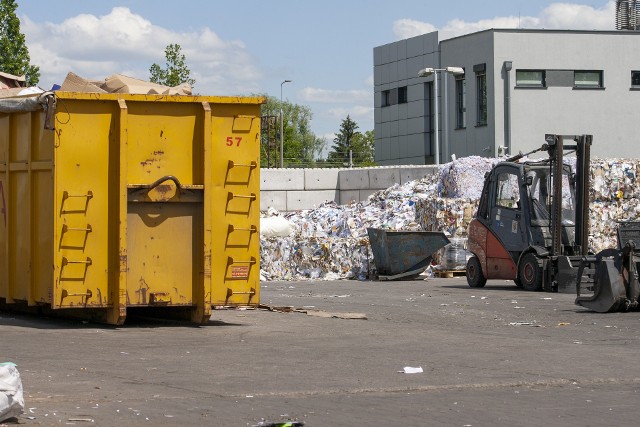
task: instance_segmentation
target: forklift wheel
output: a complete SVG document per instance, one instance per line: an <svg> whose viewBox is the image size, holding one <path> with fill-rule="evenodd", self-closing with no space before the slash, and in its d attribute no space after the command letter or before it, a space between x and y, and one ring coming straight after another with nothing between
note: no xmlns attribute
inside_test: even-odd
<svg viewBox="0 0 640 427"><path fill-rule="evenodd" d="M467 263L466 270L466 274L468 285L473 288L477 288L484 287L486 283L486 279L483 274L481 266L478 257L474 255L469 258Z"/></svg>
<svg viewBox="0 0 640 427"><path fill-rule="evenodd" d="M528 253L520 260L518 279L524 289L528 291L542 291L542 269L538 263L538 259L534 253Z"/></svg>

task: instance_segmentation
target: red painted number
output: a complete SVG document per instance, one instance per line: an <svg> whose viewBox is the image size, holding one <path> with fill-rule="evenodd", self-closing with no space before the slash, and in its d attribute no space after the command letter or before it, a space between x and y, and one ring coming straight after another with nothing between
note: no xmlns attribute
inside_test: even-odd
<svg viewBox="0 0 640 427"><path fill-rule="evenodd" d="M234 137L228 136L226 139L226 145L231 147L232 146L234 145L234 139L235 141L235 146L238 147L240 146L240 142L242 141L242 137Z"/></svg>

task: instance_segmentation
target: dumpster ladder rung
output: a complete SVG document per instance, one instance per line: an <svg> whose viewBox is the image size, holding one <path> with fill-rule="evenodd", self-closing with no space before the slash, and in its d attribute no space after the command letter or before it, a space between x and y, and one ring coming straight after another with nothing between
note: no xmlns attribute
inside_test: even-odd
<svg viewBox="0 0 640 427"><path fill-rule="evenodd" d="M257 162L253 161L250 162L250 164L243 164L235 163L234 161L230 160L228 162L228 169L231 169L235 167L247 167L253 169L255 169L257 166Z"/></svg>

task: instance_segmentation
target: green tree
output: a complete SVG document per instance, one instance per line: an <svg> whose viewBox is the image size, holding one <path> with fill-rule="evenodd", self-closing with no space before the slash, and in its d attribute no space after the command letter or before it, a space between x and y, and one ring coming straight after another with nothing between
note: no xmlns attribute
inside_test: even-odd
<svg viewBox="0 0 640 427"><path fill-rule="evenodd" d="M171 87L179 85L186 82L192 86L195 84L195 80L190 77L190 69L187 67L185 55L181 53L181 46L177 44L170 44L165 48L166 68L161 68L158 64L154 63L150 68L150 81L154 83L160 84Z"/></svg>
<svg viewBox="0 0 640 427"><path fill-rule="evenodd" d="M310 128L310 122L313 116L309 107L291 103L283 100L282 106L284 121L283 126L284 132L283 155L285 167L314 167L317 159L326 145L326 141L313 133ZM266 103L262 105L261 115L274 117L271 126L271 133L267 135L267 129L263 130L263 136L270 144L264 141L261 153L261 164L265 167L279 167L280 151L280 101L277 97L267 96Z"/></svg>
<svg viewBox="0 0 640 427"><path fill-rule="evenodd" d="M37 84L40 78L39 67L30 64L30 58L24 35L20 32L20 22L16 14L17 5L15 0L0 0L0 71L12 74L19 76L24 75L29 86L33 86Z"/></svg>
<svg viewBox="0 0 640 427"><path fill-rule="evenodd" d="M353 158L354 165L361 166L375 166L375 144L374 131L370 130L363 133L358 133L354 135L352 144Z"/></svg>

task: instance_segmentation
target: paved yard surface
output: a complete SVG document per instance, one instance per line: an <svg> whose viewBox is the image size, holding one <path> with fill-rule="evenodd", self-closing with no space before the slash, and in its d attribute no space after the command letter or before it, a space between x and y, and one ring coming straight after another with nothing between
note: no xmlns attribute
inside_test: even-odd
<svg viewBox="0 0 640 427"><path fill-rule="evenodd" d="M300 420L307 426L360 426L364 425L539 426L637 426L640 418L640 313L594 314L574 305L572 295L522 292L509 282L490 281L484 289L470 289L463 278L397 282L263 282L262 302L272 307L292 307L308 313L260 310L215 310L208 326L196 327L181 323L128 318L126 326L117 328L88 323L43 318L0 312L0 361L15 361L22 375L27 409L17 422L26 425L183 425L250 426L266 421ZM423 373L399 373L406 367L422 367Z"/></svg>

